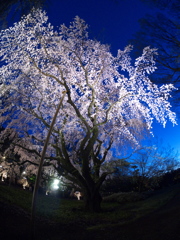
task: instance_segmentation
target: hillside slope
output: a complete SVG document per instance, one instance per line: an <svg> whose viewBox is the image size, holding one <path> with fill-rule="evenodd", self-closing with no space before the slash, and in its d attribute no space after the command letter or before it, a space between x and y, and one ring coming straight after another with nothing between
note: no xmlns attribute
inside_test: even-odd
<svg viewBox="0 0 180 240"><path fill-rule="evenodd" d="M91 239L92 239L94 235L94 239L101 239L106 240L110 239L117 240L170 240L180 240L180 188L179 192L166 204L157 210L133 222L120 226L113 226L94 233Z"/></svg>
<svg viewBox="0 0 180 240"><path fill-rule="evenodd" d="M122 240L180 240L180 187L176 186L176 194L166 204L162 206L158 209L132 222L124 224L120 224L108 226L102 225L102 228L100 227L96 229L88 229L85 223L77 226L77 223L73 225L71 224L55 224L51 221L47 222L44 218L37 220L37 226L36 239L41 240L77 240L111 240L109 239L117 240L121 239ZM30 239L30 216L27 212L16 206L10 205L3 201L2 197L0 200L0 239L4 238L9 239L17 240L26 239L26 240ZM166 194L166 188L164 191Z"/></svg>

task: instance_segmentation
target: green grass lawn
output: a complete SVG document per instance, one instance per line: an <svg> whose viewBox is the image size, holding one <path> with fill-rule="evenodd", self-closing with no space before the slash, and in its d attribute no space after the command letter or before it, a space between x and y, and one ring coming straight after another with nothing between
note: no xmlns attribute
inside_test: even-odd
<svg viewBox="0 0 180 240"><path fill-rule="evenodd" d="M123 203L123 204L107 202L102 202L102 212L98 213L93 213L85 212L83 206L83 200L79 201L75 199L63 199L52 196L48 196L39 194L38 198L37 209L36 215L44 219L48 219L49 221L66 224L79 224L84 225L86 229L95 229L102 228L102 226L115 225L121 225L128 222L133 221L140 217L149 213L159 208L165 204L178 192L180 188L180 184L178 184L171 187L164 189L158 191L150 197L145 200L142 200L137 202ZM15 187L12 186L0 185L0 202L5 202L10 205L17 206L26 211L29 215L31 211L32 192Z"/></svg>

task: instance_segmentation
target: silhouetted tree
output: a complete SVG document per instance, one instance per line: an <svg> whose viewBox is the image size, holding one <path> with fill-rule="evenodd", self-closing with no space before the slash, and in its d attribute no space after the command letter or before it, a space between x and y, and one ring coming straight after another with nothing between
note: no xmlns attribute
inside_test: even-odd
<svg viewBox="0 0 180 240"><path fill-rule="evenodd" d="M147 3L153 8L152 15L146 15L146 17L140 20L140 30L135 34L134 39L130 41L135 47L136 56L144 47L148 45L152 47L157 47L158 55L156 60L158 69L151 77L152 81L158 84L165 84L172 83L178 88L174 95L176 99L176 102L179 106L179 102L180 82L180 23L180 18L179 14L180 10L180 0L141 0Z"/></svg>

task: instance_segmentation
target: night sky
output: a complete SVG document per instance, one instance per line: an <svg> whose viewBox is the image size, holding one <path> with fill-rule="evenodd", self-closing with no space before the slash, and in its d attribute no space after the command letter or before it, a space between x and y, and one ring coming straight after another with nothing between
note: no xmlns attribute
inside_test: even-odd
<svg viewBox="0 0 180 240"><path fill-rule="evenodd" d="M48 5L47 10L50 22L55 26L57 26L62 23L65 23L67 26L71 22L76 15L85 20L89 26L90 36L97 39L103 43L111 44L111 51L115 54L119 48L123 49L127 45L128 41L137 30L139 26L138 21L139 18L144 17L145 13L150 12L146 5L142 4L139 0L82 0L51 0L48 2L53 3Z"/></svg>

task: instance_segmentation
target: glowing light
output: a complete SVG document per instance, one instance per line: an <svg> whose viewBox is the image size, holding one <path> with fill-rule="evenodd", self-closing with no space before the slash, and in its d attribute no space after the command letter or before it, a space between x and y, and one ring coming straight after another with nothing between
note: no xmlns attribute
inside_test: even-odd
<svg viewBox="0 0 180 240"><path fill-rule="evenodd" d="M59 186L58 185L60 181L59 179L55 179L52 185L53 189L59 189Z"/></svg>
<svg viewBox="0 0 180 240"><path fill-rule="evenodd" d="M55 185L59 184L60 181L57 179L55 179L54 182Z"/></svg>

